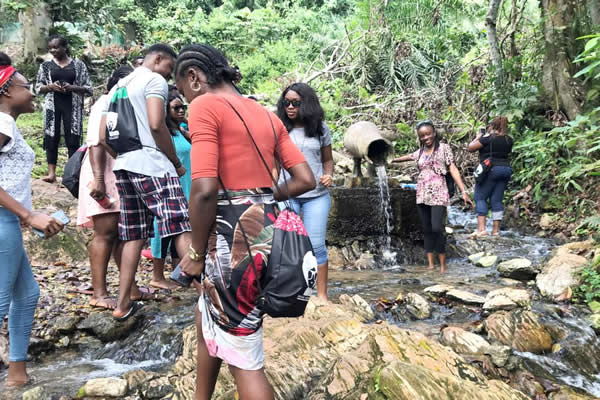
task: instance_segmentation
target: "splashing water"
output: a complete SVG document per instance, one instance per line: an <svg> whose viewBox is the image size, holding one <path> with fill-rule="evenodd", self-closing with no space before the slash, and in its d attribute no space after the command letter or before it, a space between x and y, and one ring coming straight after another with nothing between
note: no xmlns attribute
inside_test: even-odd
<svg viewBox="0 0 600 400"><path fill-rule="evenodd" d="M388 184L388 180L386 170L384 165L376 166L377 181L379 189L381 207L385 222L385 231L382 255L384 266L390 266L396 263L396 252L392 251L391 244L391 233L393 229L392 214Z"/></svg>

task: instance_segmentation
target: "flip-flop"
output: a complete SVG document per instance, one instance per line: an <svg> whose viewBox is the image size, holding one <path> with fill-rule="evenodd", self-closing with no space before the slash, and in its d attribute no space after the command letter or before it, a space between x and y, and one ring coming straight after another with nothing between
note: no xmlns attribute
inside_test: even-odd
<svg viewBox="0 0 600 400"><path fill-rule="evenodd" d="M138 290L143 293L152 294L154 293L154 290L151 289L146 287L138 287Z"/></svg>
<svg viewBox="0 0 600 400"><path fill-rule="evenodd" d="M120 317L113 317L116 321L121 322L125 322L139 310L143 308L143 304L138 302L132 302L132 304L130 310L124 315Z"/></svg>
<svg viewBox="0 0 600 400"><path fill-rule="evenodd" d="M100 308L111 310L114 310L116 307L116 299L107 296L99 299L94 299L92 298L89 303L90 306ZM114 300L115 302L115 307L110 307L108 301L109 300Z"/></svg>
<svg viewBox="0 0 600 400"><path fill-rule="evenodd" d="M145 291L140 291L140 297L130 298L131 301L146 301L159 300L159 298L157 294L152 292L153 293L143 292Z"/></svg>

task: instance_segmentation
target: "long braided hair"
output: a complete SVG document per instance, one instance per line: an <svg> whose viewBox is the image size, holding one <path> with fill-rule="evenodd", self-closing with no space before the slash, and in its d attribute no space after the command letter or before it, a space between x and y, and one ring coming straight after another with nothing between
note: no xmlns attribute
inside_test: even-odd
<svg viewBox="0 0 600 400"><path fill-rule="evenodd" d="M174 72L175 76L182 76L191 68L198 68L205 74L208 84L212 86L218 85L224 82L230 83L236 87L235 84L240 81L242 77L237 66L231 66L223 53L217 49L209 45L203 44L193 44L185 47L181 50L177 58Z"/></svg>

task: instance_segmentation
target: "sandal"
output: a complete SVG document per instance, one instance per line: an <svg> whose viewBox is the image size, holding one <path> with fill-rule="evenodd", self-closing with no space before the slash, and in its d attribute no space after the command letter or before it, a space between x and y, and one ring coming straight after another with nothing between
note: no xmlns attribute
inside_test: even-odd
<svg viewBox="0 0 600 400"><path fill-rule="evenodd" d="M130 297L131 302L132 301L146 301L159 300L159 299L158 295L153 292L143 291L142 291L140 287L140 296L138 297Z"/></svg>
<svg viewBox="0 0 600 400"><path fill-rule="evenodd" d="M138 302L133 302L130 309L129 310L126 314L120 317L115 317L113 314L113 317L116 321L121 322L125 322L139 310L143 308L143 304L142 304Z"/></svg>

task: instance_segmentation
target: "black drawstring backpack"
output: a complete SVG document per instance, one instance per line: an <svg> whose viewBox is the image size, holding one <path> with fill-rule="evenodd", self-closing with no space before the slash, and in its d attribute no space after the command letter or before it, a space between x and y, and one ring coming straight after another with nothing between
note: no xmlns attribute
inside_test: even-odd
<svg viewBox="0 0 600 400"><path fill-rule="evenodd" d="M143 146L140 140L135 112L128 95L127 86L135 77L133 77L122 86L118 86L110 99L108 109L106 115L106 142L116 154L122 154L141 149Z"/></svg>
<svg viewBox="0 0 600 400"><path fill-rule="evenodd" d="M80 173L84 158L88 149L86 145L82 146L70 157L65 165L63 175L62 181L62 185L66 187L69 192L76 198L78 198L79 192Z"/></svg>
<svg viewBox="0 0 600 400"><path fill-rule="evenodd" d="M271 317L298 317L303 315L307 304L315 286L317 274L317 263L311 243L301 218L286 203L286 208L279 213L275 222L271 250L266 269L260 279L256 280L259 293L256 306ZM277 184L245 121L231 103L226 100L242 122L268 173L275 186ZM276 149L275 153L280 166L284 166L280 157L279 145L271 117L267 113L275 140ZM241 223L238 222L247 247L254 273L258 276L246 234ZM234 206L223 183L219 178L229 204Z"/></svg>

